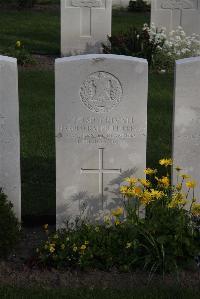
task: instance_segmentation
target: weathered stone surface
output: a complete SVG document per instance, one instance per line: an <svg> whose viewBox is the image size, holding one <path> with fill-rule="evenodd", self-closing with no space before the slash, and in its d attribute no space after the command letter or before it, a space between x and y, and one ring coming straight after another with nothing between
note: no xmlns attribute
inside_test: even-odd
<svg viewBox="0 0 200 299"><path fill-rule="evenodd" d="M21 219L21 190L20 167L20 148L19 125L19 115L18 92L18 82L17 63L16 59L4 56L0 56L0 186L8 197L8 199L12 202L14 206L14 210L18 218Z"/></svg>
<svg viewBox="0 0 200 299"><path fill-rule="evenodd" d="M124 177L132 175L144 177L143 170L146 166L146 143L148 66L146 60L137 58L114 55L86 55L60 59L56 59L56 131L57 211L57 226L61 225L64 219L73 219L81 215L93 219L99 216L102 211L109 210L122 203L119 193L119 187Z"/></svg>
<svg viewBox="0 0 200 299"><path fill-rule="evenodd" d="M174 110L174 123L173 146L173 158L176 164L182 166L185 172L189 174L199 183L200 183L200 171L199 173L200 163L200 83L200 57L195 58L190 58L177 61L176 66L176 78ZM199 185L197 191L197 198L199 198L200 192L200 184ZM174 182L176 182L176 175L174 172Z"/></svg>
<svg viewBox="0 0 200 299"><path fill-rule="evenodd" d="M151 22L155 24L158 28L166 27L168 32L175 29L179 26L182 26L186 34L190 35L194 33L200 34L200 0L152 0L151 7Z"/></svg>
<svg viewBox="0 0 200 299"><path fill-rule="evenodd" d="M111 24L112 4L112 0L61 0L61 52L62 56L66 56L79 54L90 53L101 53L102 49L102 42L107 43L107 36L111 34Z"/></svg>

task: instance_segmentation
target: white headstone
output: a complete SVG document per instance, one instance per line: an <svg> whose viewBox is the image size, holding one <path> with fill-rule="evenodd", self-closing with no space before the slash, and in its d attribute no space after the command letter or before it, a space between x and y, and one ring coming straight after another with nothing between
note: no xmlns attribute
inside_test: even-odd
<svg viewBox="0 0 200 299"><path fill-rule="evenodd" d="M101 211L121 205L121 198L119 194L119 186L125 176L144 176L143 170L146 166L146 143L148 66L146 60L137 58L115 55L86 55L66 58L56 60L56 133L57 211L57 225L60 226L63 220L79 217L84 210L83 216L91 219Z"/></svg>
<svg viewBox="0 0 200 299"><path fill-rule="evenodd" d="M15 213L19 220L21 219L21 190L20 167L20 148L19 125L19 114L18 91L18 80L17 63L16 59L8 57L0 56L0 187L2 187L4 192L8 197L8 200L11 201L14 206Z"/></svg>
<svg viewBox="0 0 200 299"><path fill-rule="evenodd" d="M197 198L199 198L200 192L200 171L199 173L200 165L200 56L195 58L189 58L180 60L176 62L176 79L174 109L174 123L173 146L173 158L176 164L183 167L185 172L193 177L198 183L198 191ZM176 182L176 176L174 173L174 182Z"/></svg>
<svg viewBox="0 0 200 299"><path fill-rule="evenodd" d="M120 7L127 8L129 5L130 0L112 0L112 6L118 8L122 8Z"/></svg>
<svg viewBox="0 0 200 299"><path fill-rule="evenodd" d="M187 35L194 33L200 34L200 0L151 0L151 22L155 24L159 28L166 27L168 32L169 32L175 29L179 26L183 27L183 28Z"/></svg>
<svg viewBox="0 0 200 299"><path fill-rule="evenodd" d="M102 49L102 42L107 43L107 36L111 34L111 24L112 4L112 0L61 0L61 52L62 56L66 56L79 54L90 53L101 53Z"/></svg>

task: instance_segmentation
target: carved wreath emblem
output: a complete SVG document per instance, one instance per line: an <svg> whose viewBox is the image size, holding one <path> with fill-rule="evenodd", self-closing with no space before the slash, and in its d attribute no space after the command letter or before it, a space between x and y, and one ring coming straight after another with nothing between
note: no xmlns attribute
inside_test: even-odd
<svg viewBox="0 0 200 299"><path fill-rule="evenodd" d="M101 71L94 73L90 74L88 78L82 83L80 90L80 98L83 103L90 111L95 112L101 112L103 113L108 112L119 104L121 100L122 94L123 93L121 84L117 78L111 74L103 71Z"/></svg>

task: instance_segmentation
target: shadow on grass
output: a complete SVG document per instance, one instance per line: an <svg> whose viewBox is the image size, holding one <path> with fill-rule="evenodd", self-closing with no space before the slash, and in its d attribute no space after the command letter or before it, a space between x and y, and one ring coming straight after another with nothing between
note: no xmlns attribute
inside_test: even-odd
<svg viewBox="0 0 200 299"><path fill-rule="evenodd" d="M28 159L22 158L21 163L22 189L22 218L23 222L27 225L37 224L41 225L47 223L51 224L55 224L56 204L55 169L55 159L33 157Z"/></svg>

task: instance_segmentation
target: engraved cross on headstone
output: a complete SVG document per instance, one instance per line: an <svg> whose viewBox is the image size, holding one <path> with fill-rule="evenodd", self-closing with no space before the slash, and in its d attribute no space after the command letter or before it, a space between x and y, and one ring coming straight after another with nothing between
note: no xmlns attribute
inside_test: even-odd
<svg viewBox="0 0 200 299"><path fill-rule="evenodd" d="M85 169L81 168L81 173L86 174L98 174L99 176L99 193L103 199L104 194L103 193L104 189L103 184L103 178L104 174L119 174L121 173L121 169L105 169L103 163L103 156L104 148L99 148L99 168L97 169Z"/></svg>
<svg viewBox="0 0 200 299"><path fill-rule="evenodd" d="M170 9L171 11L171 23L172 22L174 13L175 9L176 11L179 10L180 14L180 16L179 21L180 19L179 25L182 26L183 10L194 9L195 7L195 5L194 0L163 0L161 4L161 8L164 9ZM171 24L171 25L173 29L173 24Z"/></svg>
<svg viewBox="0 0 200 299"><path fill-rule="evenodd" d="M80 35L83 37L87 37L92 35L91 29L92 17L92 8L98 8L102 7L102 0L72 0L71 3L72 6L81 8L81 14L80 19L81 17L81 22Z"/></svg>

